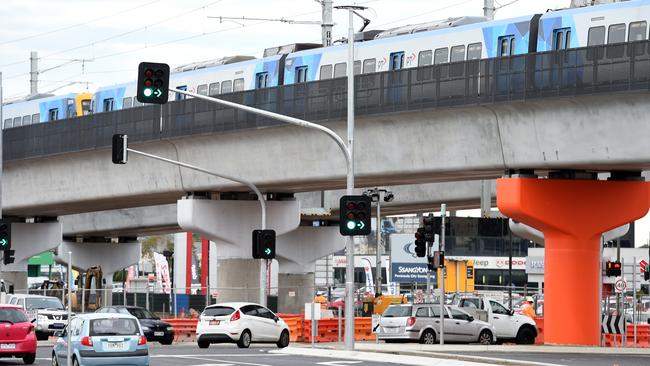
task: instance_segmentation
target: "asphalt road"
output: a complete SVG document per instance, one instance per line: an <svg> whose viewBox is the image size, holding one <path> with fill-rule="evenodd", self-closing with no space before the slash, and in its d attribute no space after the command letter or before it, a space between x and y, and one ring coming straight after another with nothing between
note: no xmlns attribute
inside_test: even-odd
<svg viewBox="0 0 650 366"><path fill-rule="evenodd" d="M200 349L194 344L182 344L167 346L151 343L150 348L151 366L178 366L182 365L205 366L312 366L345 366L356 365L371 366L388 365L384 363L344 360L337 360L333 358L311 357L267 353L278 348L274 346L259 346L255 345L248 349L240 349L235 345L212 345L207 349ZM52 346L39 346L37 353L37 359L35 364L40 366L51 365ZM16 359L0 359L0 365L23 365L22 360Z"/></svg>
<svg viewBox="0 0 650 366"><path fill-rule="evenodd" d="M612 354L581 354L559 353L526 353L482 352L464 352L460 353L444 352L446 353L463 355L464 356L474 356L512 360L528 361L569 366L650 366L650 351L644 355L631 355L617 354L615 349L612 349Z"/></svg>

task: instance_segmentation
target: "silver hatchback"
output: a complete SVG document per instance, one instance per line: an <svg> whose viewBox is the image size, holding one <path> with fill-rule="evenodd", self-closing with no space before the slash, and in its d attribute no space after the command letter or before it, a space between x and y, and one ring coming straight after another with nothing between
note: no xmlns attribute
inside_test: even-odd
<svg viewBox="0 0 650 366"><path fill-rule="evenodd" d="M415 341L425 344L435 344L439 338L440 324L440 305L432 304L401 304L389 306L381 316L377 330L378 339L388 342L401 341ZM445 306L444 322L444 342L492 344L496 341L495 330L489 323L474 319L470 314L454 306Z"/></svg>

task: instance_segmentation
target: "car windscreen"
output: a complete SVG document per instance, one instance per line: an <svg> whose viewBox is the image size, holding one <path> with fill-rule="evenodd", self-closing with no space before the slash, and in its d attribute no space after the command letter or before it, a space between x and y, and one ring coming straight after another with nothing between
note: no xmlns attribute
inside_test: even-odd
<svg viewBox="0 0 650 366"><path fill-rule="evenodd" d="M103 319L92 319L90 322L90 330L89 335L92 336L125 335L139 335L139 328L135 319L117 318L105 318Z"/></svg>
<svg viewBox="0 0 650 366"><path fill-rule="evenodd" d="M385 317L410 317L412 313L412 307L410 306L389 306L385 311L382 316Z"/></svg>
<svg viewBox="0 0 650 366"><path fill-rule="evenodd" d="M225 306L216 306L218 307L214 307L206 308L204 311L202 315L207 316L226 316L232 314L235 310L234 308Z"/></svg>
<svg viewBox="0 0 650 366"><path fill-rule="evenodd" d="M137 308L127 308L128 312L132 315L139 319L157 319L157 317L155 316L149 311L145 309Z"/></svg>
<svg viewBox="0 0 650 366"><path fill-rule="evenodd" d="M0 308L0 323L6 322L13 323L20 323L28 321L24 313L17 309L9 308Z"/></svg>
<svg viewBox="0 0 650 366"><path fill-rule="evenodd" d="M60 300L56 298L25 298L25 306L27 310L38 309L47 309L64 310L64 307Z"/></svg>

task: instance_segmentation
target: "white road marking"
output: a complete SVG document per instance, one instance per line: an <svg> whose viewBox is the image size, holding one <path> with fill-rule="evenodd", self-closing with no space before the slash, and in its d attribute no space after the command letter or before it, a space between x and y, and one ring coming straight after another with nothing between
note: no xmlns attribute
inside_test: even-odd
<svg viewBox="0 0 650 366"><path fill-rule="evenodd" d="M182 354L180 355L176 354L172 355L158 354L154 355L150 355L151 358L156 358L179 357L236 357L282 357L288 355L282 354L275 354L265 353L263 354L220 354L216 355L208 354Z"/></svg>
<svg viewBox="0 0 650 366"><path fill-rule="evenodd" d="M337 366L352 364L357 364L363 362L361 361L329 361L327 362L321 362L317 363L318 365Z"/></svg>
<svg viewBox="0 0 650 366"><path fill-rule="evenodd" d="M227 360L213 359L203 357L191 356L167 356L169 357L173 357L182 359L186 359L204 361L216 362L231 363L237 365L262 366L273 366L268 364L253 363L238 361Z"/></svg>

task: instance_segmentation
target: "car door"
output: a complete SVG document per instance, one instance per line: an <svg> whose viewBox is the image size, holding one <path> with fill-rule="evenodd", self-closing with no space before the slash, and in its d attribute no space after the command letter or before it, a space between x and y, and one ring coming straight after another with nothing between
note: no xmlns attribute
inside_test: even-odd
<svg viewBox="0 0 650 366"><path fill-rule="evenodd" d="M475 331L473 325L470 321L470 315L457 309L451 308L452 322L451 320L452 326L457 334L458 341L467 342L475 342L478 338L478 334L474 335Z"/></svg>
<svg viewBox="0 0 650 366"><path fill-rule="evenodd" d="M260 306L257 308L258 316L261 318L259 319L263 324L265 337L267 337L266 341L278 341L281 333L283 329L279 324L279 322L275 320L276 318L275 314L265 307Z"/></svg>
<svg viewBox="0 0 650 366"><path fill-rule="evenodd" d="M267 332L261 319L258 315L257 311L258 305L247 305L241 307L240 310L242 319L245 323L245 327L249 329L251 333L251 341L256 342L265 341L268 337Z"/></svg>
<svg viewBox="0 0 650 366"><path fill-rule="evenodd" d="M490 318L490 323L494 326L497 338L514 338L516 335L515 323L512 318L511 312L502 305L496 301L492 300L488 300L491 310Z"/></svg>

